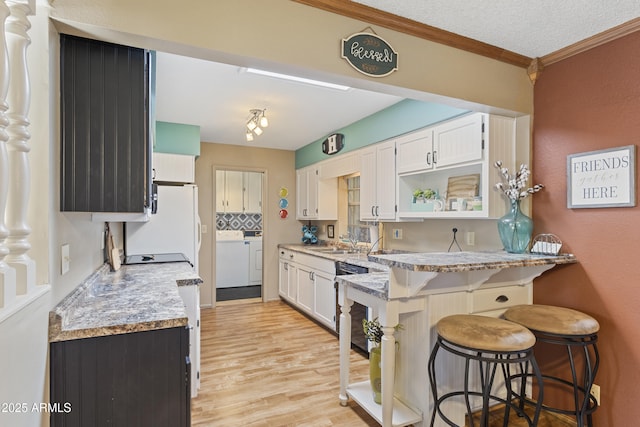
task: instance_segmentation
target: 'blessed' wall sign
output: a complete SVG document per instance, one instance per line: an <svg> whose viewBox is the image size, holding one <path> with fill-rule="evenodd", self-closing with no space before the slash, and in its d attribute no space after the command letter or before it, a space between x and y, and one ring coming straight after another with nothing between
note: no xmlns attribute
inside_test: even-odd
<svg viewBox="0 0 640 427"><path fill-rule="evenodd" d="M393 49L385 40L375 34L367 33L357 33L350 36L346 39L342 39L342 57L354 68L358 71L369 76L376 77L382 77L390 74L397 69L398 54Z"/></svg>

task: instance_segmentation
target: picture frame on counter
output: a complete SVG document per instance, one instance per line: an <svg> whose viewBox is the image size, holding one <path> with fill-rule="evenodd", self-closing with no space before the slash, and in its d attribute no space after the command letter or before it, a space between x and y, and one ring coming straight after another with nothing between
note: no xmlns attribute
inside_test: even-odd
<svg viewBox="0 0 640 427"><path fill-rule="evenodd" d="M567 155L567 205L568 209L585 208L628 207L636 206L636 149L635 144L613 148Z"/></svg>

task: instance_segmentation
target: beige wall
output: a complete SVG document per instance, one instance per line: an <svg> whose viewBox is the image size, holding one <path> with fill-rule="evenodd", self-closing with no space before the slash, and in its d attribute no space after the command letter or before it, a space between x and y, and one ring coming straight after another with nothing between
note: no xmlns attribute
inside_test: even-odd
<svg viewBox="0 0 640 427"><path fill-rule="evenodd" d="M263 206L263 300L278 299L278 257L277 244L300 241L300 225L295 219L293 208L296 204L295 188L294 151L289 151L257 148L211 143L201 143L201 156L196 161L196 183L199 188L199 214L203 225L207 226L208 232L203 235L199 258L201 275L205 283L201 288L202 305L211 305L215 296L215 188L215 169L234 169L264 172ZM282 219L278 216L280 199L279 190L282 186L289 189L290 216L286 219Z"/></svg>
<svg viewBox="0 0 640 427"><path fill-rule="evenodd" d="M180 5L168 0L124 2L120 0L93 1L81 0L55 0L52 14L60 28L65 31L96 38L103 38L121 43L243 66L264 67L277 71L342 83L356 87L400 94L397 88L411 89L405 95L432 101L451 103L458 107L485 110L487 105L500 109L525 113L532 112L532 87L525 69L379 27L373 30L392 45L399 55L399 70L384 78L369 78L353 69L340 57L339 44L342 38L365 29L370 24L285 0L207 0L191 1Z"/></svg>

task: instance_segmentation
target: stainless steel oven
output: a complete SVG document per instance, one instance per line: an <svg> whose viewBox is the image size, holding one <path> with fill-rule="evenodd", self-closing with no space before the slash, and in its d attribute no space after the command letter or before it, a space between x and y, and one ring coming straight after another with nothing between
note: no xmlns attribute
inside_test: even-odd
<svg viewBox="0 0 640 427"><path fill-rule="evenodd" d="M361 304L354 302L351 308L351 347L356 350L368 356L368 343L363 331L362 324L363 319L367 319L368 308ZM360 274L364 274L369 272L368 268L338 261L336 263L336 275ZM336 329L339 335L340 327L340 316L341 310L338 298L338 293L336 293ZM336 286L337 289L337 281Z"/></svg>

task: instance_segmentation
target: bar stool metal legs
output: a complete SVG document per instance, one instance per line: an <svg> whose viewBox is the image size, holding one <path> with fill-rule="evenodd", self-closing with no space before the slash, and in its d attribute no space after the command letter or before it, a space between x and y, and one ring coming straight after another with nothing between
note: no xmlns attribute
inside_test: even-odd
<svg viewBox="0 0 640 427"><path fill-rule="evenodd" d="M505 318L525 326L533 332L538 342L565 347L571 374L569 379L543 374L543 381L548 385L554 384L567 389L573 396L574 409L567 409L557 408L544 404L542 409L556 413L575 416L578 427L588 426L593 427L592 415L598 407L597 402L591 391L599 366L600 358L597 346L599 325L597 321L590 316L567 308L541 305L515 306L505 312ZM521 405L531 402L525 398L521 398ZM525 396L520 390L518 397Z"/></svg>
<svg viewBox="0 0 640 427"><path fill-rule="evenodd" d="M457 397L462 398L471 427L477 426L473 417L472 397L481 401L480 427L489 426L489 412L491 403L504 403L504 427L508 426L509 415L512 409L532 427L537 425L542 404L543 390L539 389L537 399L540 403L536 406L532 417L525 413L522 407L513 402L513 397L520 393L513 393L511 381L518 379L518 374L512 374L512 368L519 372L527 372L530 368L541 384L542 378L533 354L533 345L536 339L528 330L514 323L489 317L469 315L456 315L443 318L437 325L438 336L428 362L428 369L434 407L429 425L433 426L437 417L450 426L458 426L444 410L445 402ZM436 360L440 350L464 359L464 385L462 390L453 390L439 396ZM473 366L477 367L479 386L472 389L470 382L474 374L472 370ZM500 396L496 394L495 385L500 379L500 373L504 383L505 390ZM520 390L524 390L528 376L520 375L522 383ZM452 376L463 374L455 372L446 372Z"/></svg>

